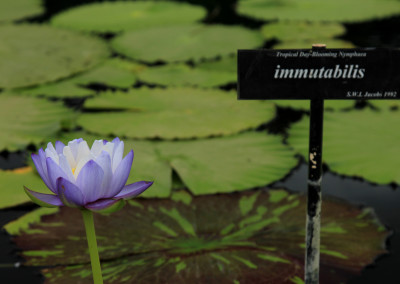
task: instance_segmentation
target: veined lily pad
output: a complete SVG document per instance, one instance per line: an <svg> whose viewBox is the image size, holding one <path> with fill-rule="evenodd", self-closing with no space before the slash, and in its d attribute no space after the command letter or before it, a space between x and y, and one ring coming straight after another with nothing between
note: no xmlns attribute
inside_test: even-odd
<svg viewBox="0 0 400 284"><path fill-rule="evenodd" d="M295 283L303 274L305 211L306 201L305 196L291 195L282 190L264 191L194 197L183 191L175 193L171 200L139 199L129 202L125 208L108 216L95 214L95 222L105 281L131 283L237 283L250 284L263 282L272 283ZM34 217L35 211L5 227L11 233L19 233L14 239L27 261L25 265L58 267L42 270L47 283L92 283L91 272L84 229L79 210L62 207L59 213L42 216L40 222ZM324 216L321 227L321 269L345 271L348 276L356 274L379 254L384 253L382 246L387 233L370 214L345 204L324 199ZM347 280L329 273L320 275L322 283L340 283ZM49 212L37 212L42 215ZM26 228L28 222L33 224Z"/></svg>
<svg viewBox="0 0 400 284"><path fill-rule="evenodd" d="M0 209L1 209L21 204L21 203L30 202L31 200L24 191L23 186L27 186L39 192L50 194L50 191L45 185L39 176L35 174L33 169L30 167L26 167L18 169L4 171L0 169L0 193L1 197L0 202Z"/></svg>
<svg viewBox="0 0 400 284"><path fill-rule="evenodd" d="M344 34L346 30L344 26L340 24L336 23L327 23L296 21L280 21L264 25L261 29L261 32L265 39L269 40L276 39L283 41L305 41L327 39L339 36Z"/></svg>
<svg viewBox="0 0 400 284"><path fill-rule="evenodd" d="M344 175L361 177L369 181L384 184L394 182L400 184L400 160L395 157L400 157L400 150L397 143L400 139L400 132L396 130L400 122L400 114L396 111L382 111L380 112L368 110L362 111L354 111L342 113L325 113L324 117L323 158L331 170ZM307 157L308 152L309 123L307 117L301 121L293 125L289 132L288 142L292 146L300 153Z"/></svg>
<svg viewBox="0 0 400 284"><path fill-rule="evenodd" d="M232 77L232 81L236 81L237 79L237 57L235 53L234 55L230 56L226 56L218 60L203 62L199 63L196 67L197 68L208 71L215 71L227 73L230 73Z"/></svg>
<svg viewBox="0 0 400 284"><path fill-rule="evenodd" d="M75 73L86 70L96 65L108 55L108 50L106 45L101 40L85 35L42 25L4 25L0 27L0 36L1 40L0 49L0 88L13 88L31 86L67 77Z"/></svg>
<svg viewBox="0 0 400 284"><path fill-rule="evenodd" d="M115 64L106 62L106 63L86 72L77 75L73 77L58 82L42 85L37 87L14 90L18 93L34 95L43 95L49 97L84 97L96 94L96 91L83 87L85 85L96 83L111 87L124 88L130 88L136 81L136 76L131 72L127 70L113 66Z"/></svg>
<svg viewBox="0 0 400 284"><path fill-rule="evenodd" d="M275 19L286 20L326 21L345 22L353 22L364 21L369 19L373 19L387 17L400 13L400 6L397 0L356 0L351 2L344 0L328 0L324 1L316 0L304 0L300 1L284 0L239 0L238 5L238 13L264 20L271 20Z"/></svg>
<svg viewBox="0 0 400 284"><path fill-rule="evenodd" d="M165 159L169 161L171 165L191 191L196 195L213 193L230 192L234 190L243 190L248 188L266 185L283 178L291 169L295 167L298 161L294 156L292 151L281 143L281 137L252 132L239 135L213 139L163 143L160 146L161 153Z"/></svg>
<svg viewBox="0 0 400 284"><path fill-rule="evenodd" d="M242 27L215 25L210 26L204 25L190 25L188 26L180 26L156 28L127 32L116 38L110 43L114 50L128 57L138 60L149 62L161 61L172 62L192 60L197 61L202 59L213 58L219 55L223 56L232 53L236 53L237 49L249 49L261 47L263 43L262 36L257 32L246 29Z"/></svg>
<svg viewBox="0 0 400 284"><path fill-rule="evenodd" d="M2 0L0 3L0 22L8 22L22 19L28 17L35 16L41 14L43 10L42 4L40 0Z"/></svg>
<svg viewBox="0 0 400 284"><path fill-rule="evenodd" d="M139 79L145 82L168 86L189 86L212 87L223 85L236 80L231 73L214 70L206 70L199 68L194 68L184 64L170 64L166 65L148 68L138 74Z"/></svg>
<svg viewBox="0 0 400 284"><path fill-rule="evenodd" d="M203 7L182 3L163 1L138 1L136 2L112 2L94 3L81 6L71 9L53 17L51 23L55 26L83 31L108 32L130 31L134 30L145 29L152 27L162 27L176 25L193 23L202 19L206 15L206 11Z"/></svg>
<svg viewBox="0 0 400 284"><path fill-rule="evenodd" d="M0 144L0 151L5 149L12 151L25 148L29 143L41 143L43 139L54 135L61 130L62 123L71 121L73 115L73 111L67 108L63 107L61 103L55 103L40 99L1 93L0 96L0 131L1 135Z"/></svg>
<svg viewBox="0 0 400 284"><path fill-rule="evenodd" d="M227 93L219 90L181 89L155 89L143 88L132 90L126 93L119 92L113 93L109 92L92 99L86 101L84 107L88 109L114 109L125 110L117 112L107 112L85 113L80 116L78 124L94 133L106 135L110 134L135 138L153 138L158 137L167 139L180 138L206 137L214 135L226 135L256 127L268 121L274 117L275 111L273 104L259 101L237 101L235 92Z"/></svg>
<svg viewBox="0 0 400 284"><path fill-rule="evenodd" d="M281 144L281 137L259 133L247 133L228 137L200 140L171 142L134 141L125 138L125 155L130 149L134 150L135 156L132 168L132 173L127 183L131 183L140 180L154 180L155 182L151 188L143 193L140 197L168 197L171 193L172 168L176 171L188 188L195 194L202 194L228 192L266 185L276 181L285 176L298 162L292 150ZM95 136L79 132L65 134L60 140L64 142L77 138L84 138L90 145L94 139L103 139L107 137Z"/></svg>
<svg viewBox="0 0 400 284"><path fill-rule="evenodd" d="M308 100L273 100L274 103L280 107L286 108L301 109L299 110L309 111L310 107L310 101ZM325 100L324 103L324 108L326 109L339 110L344 109L348 109L354 107L356 101L352 100Z"/></svg>

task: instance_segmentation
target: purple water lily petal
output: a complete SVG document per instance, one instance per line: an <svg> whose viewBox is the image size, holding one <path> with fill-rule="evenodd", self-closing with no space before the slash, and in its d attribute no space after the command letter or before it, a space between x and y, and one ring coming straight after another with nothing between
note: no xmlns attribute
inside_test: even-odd
<svg viewBox="0 0 400 284"><path fill-rule="evenodd" d="M63 154L63 149L65 146L65 144L60 141L56 141L55 144L56 152L59 154Z"/></svg>
<svg viewBox="0 0 400 284"><path fill-rule="evenodd" d="M62 177L61 177L57 179L57 183L58 195L61 201L66 205L72 207L79 207L84 205L85 203L85 199L83 194L81 190L75 185L66 179Z"/></svg>
<svg viewBox="0 0 400 284"><path fill-rule="evenodd" d="M51 184L48 177L47 172L47 166L46 168L46 172L43 168L41 160L38 154L32 154L31 157L36 168L40 176L48 188L54 192L55 194L56 192L52 190Z"/></svg>
<svg viewBox="0 0 400 284"><path fill-rule="evenodd" d="M114 173L117 167L120 163L122 160L124 149L124 142L118 140L118 142L114 147L113 155L112 160L112 170Z"/></svg>
<svg viewBox="0 0 400 284"><path fill-rule="evenodd" d="M96 201L85 205L85 208L96 211L97 210L102 210L113 205L114 204L120 200L106 199L101 199Z"/></svg>
<svg viewBox="0 0 400 284"><path fill-rule="evenodd" d="M120 137L115 137L112 141L112 143L117 144L121 142L122 141L118 138Z"/></svg>
<svg viewBox="0 0 400 284"><path fill-rule="evenodd" d="M47 158L46 160L47 168L48 175L50 183L52 188L49 188L55 193L57 193L57 179L60 177L64 177L62 178L68 179L68 176L56 162L51 158Z"/></svg>
<svg viewBox="0 0 400 284"><path fill-rule="evenodd" d="M113 198L116 199L120 199L125 198L123 199L131 198L137 196L143 192L153 184L153 182L145 181L141 181L131 184L127 185L122 189L120 193L119 193Z"/></svg>
<svg viewBox="0 0 400 284"><path fill-rule="evenodd" d="M36 201L35 198L44 203L48 205L55 206L62 206L63 204L59 197L56 195L49 194L45 194L37 192L31 190L26 187L24 187L25 191L27 192L28 196L30 196L33 201Z"/></svg>
<svg viewBox="0 0 400 284"><path fill-rule="evenodd" d="M100 166L94 161L90 159L83 167L79 173L76 182L77 186L81 189L85 197L86 203L89 203L95 201L100 198L100 188L103 180L104 172Z"/></svg>
<svg viewBox="0 0 400 284"><path fill-rule="evenodd" d="M105 151L101 151L103 152L95 159L95 161L103 170L104 174L102 183L99 190L99 198L103 198L106 194L110 187L111 180L112 178L111 159L109 153Z"/></svg>
<svg viewBox="0 0 400 284"><path fill-rule="evenodd" d="M126 183L127 180L131 169L133 158L133 151L131 150L121 162L113 174L112 180L111 182L110 189L107 194L106 197L107 198L113 197L119 193L122 189Z"/></svg>

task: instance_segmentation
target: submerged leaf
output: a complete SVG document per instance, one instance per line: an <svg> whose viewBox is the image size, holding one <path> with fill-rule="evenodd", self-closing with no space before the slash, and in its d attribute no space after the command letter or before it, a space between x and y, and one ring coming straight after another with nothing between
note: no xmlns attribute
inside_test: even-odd
<svg viewBox="0 0 400 284"><path fill-rule="evenodd" d="M112 48L117 52L134 59L149 62L163 61L170 62L185 61L189 60L198 61L202 59L214 58L218 56L222 56L237 52L237 49L247 49L256 48L262 46L263 42L261 35L257 32L237 26L230 26L214 25L210 26L204 25L190 25L186 26L181 26L154 28L129 32L116 37L111 43Z"/></svg>
<svg viewBox="0 0 400 284"><path fill-rule="evenodd" d="M400 139L400 132L396 130L400 122L400 113L397 111L382 111L380 112L368 110L337 113L326 113L324 117L323 159L332 171L345 175L361 177L369 181L384 184L394 182L400 184L400 158L400 150L397 143ZM289 132L288 143L307 158L308 153L309 121L307 117L293 125Z"/></svg>
<svg viewBox="0 0 400 284"><path fill-rule="evenodd" d="M46 137L53 136L60 130L63 122L71 121L73 115L73 111L65 107L60 103L56 103L40 99L25 96L0 93L0 133L2 133L2 137L0 141L0 151L6 149L10 151L24 148L31 143L41 143Z"/></svg>
<svg viewBox="0 0 400 284"><path fill-rule="evenodd" d="M203 7L182 3L166 1L139 1L135 2L110 2L94 3L80 6L61 13L52 18L51 24L55 26L83 31L108 32L116 32L137 30L155 27L161 27L193 23L200 20L206 15L206 11Z"/></svg>
<svg viewBox="0 0 400 284"><path fill-rule="evenodd" d="M0 53L0 88L13 88L31 86L67 77L71 75L91 68L103 60L109 53L106 44L98 39L90 36L58 29L43 25L34 25L6 25L0 26L0 36L1 40Z"/></svg>
<svg viewBox="0 0 400 284"><path fill-rule="evenodd" d="M345 22L354 22L387 17L400 13L400 6L397 0L354 0L350 2L346 0L327 0L323 1L317 0L304 0L300 1L284 0L238 0L238 13L264 20L271 20L275 19L286 20L326 21Z"/></svg>
<svg viewBox="0 0 400 284"><path fill-rule="evenodd" d="M166 139L181 138L206 137L213 135L229 135L248 129L257 127L273 118L275 111L273 104L256 101L237 101L235 92L228 93L218 90L205 90L184 88L178 89L158 89L140 88L127 92L105 93L95 98L86 100L84 107L88 109L108 109L123 110L116 112L105 112L85 113L80 116L78 124L92 132L106 135L110 134L135 138L162 138Z"/></svg>
<svg viewBox="0 0 400 284"><path fill-rule="evenodd" d="M163 200L155 199L130 201L126 207L110 216L95 215L95 221L105 281L133 283L261 283L291 283L302 276L305 211L306 201L304 196L293 195L281 190L265 191L194 197L187 199ZM91 274L84 230L79 210L62 207L59 213L42 217L40 222L36 222L27 229L23 227L18 230L18 220L14 222L13 230L20 232L14 240L21 249L27 265L46 266L63 265L43 270L47 283L92 283ZM372 216L346 204L324 200L324 215L321 233L321 259L322 269L331 273L320 276L323 283L339 283L346 279L339 273L345 271L346 276L356 274L378 254L383 253L382 244L387 234L385 230L380 230ZM185 192L175 194L186 196ZM339 272L332 274L331 270Z"/></svg>

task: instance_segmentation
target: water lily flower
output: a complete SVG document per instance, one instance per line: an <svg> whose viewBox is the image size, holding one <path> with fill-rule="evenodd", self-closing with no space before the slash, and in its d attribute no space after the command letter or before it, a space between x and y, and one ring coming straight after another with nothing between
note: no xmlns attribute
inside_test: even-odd
<svg viewBox="0 0 400 284"><path fill-rule="evenodd" d="M33 191L25 187L25 191L34 202L42 206L50 207L63 206L76 207L93 211L103 210L123 200L137 196L151 186L154 182L144 181L139 181L125 186L131 169L134 154L132 150L123 158L124 146L124 142L117 138L110 142L103 140L96 140L90 149L86 141L81 138L70 141L67 146L59 141L55 142L55 148L52 143L48 143L47 147L44 151L41 147L38 154L32 154L32 159L39 174L46 185L54 194L45 194Z"/></svg>

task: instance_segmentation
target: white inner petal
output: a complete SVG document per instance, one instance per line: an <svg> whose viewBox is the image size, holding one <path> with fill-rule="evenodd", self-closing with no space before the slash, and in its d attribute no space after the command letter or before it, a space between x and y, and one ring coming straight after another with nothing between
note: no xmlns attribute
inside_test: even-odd
<svg viewBox="0 0 400 284"><path fill-rule="evenodd" d="M103 151L107 152L110 156L111 162L109 166L101 165L103 169L107 168L111 175L115 170L119 163L121 162L123 153L124 145L122 141L116 145L111 142L103 143L103 140L95 140L90 149L86 141L80 139L76 139L69 142L62 150L62 154L58 155L53 145L49 143L45 151L47 157L51 157L56 163L60 165L64 172L68 175L72 182L76 180L81 170L88 161L92 160L96 161ZM113 148L117 145L116 149Z"/></svg>

